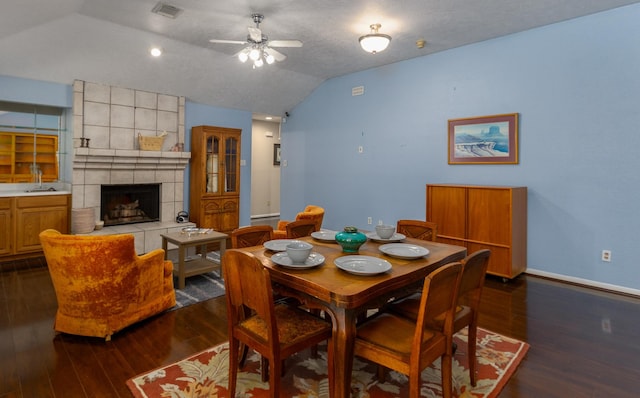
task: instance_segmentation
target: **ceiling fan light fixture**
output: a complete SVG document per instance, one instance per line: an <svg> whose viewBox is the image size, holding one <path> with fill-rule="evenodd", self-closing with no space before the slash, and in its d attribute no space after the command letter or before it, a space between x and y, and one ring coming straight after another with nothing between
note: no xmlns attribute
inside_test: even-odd
<svg viewBox="0 0 640 398"><path fill-rule="evenodd" d="M275 58L272 55L265 52L265 59L267 63L268 64L270 65L274 63L275 62Z"/></svg>
<svg viewBox="0 0 640 398"><path fill-rule="evenodd" d="M248 59L249 57L246 51L243 51L238 54L238 56L239 60L243 63L245 63Z"/></svg>
<svg viewBox="0 0 640 398"><path fill-rule="evenodd" d="M251 60L253 61L257 61L260 57L260 50L256 48L252 48L249 53L248 55Z"/></svg>
<svg viewBox="0 0 640 398"><path fill-rule="evenodd" d="M359 40L361 47L366 51L373 54L383 51L389 46L391 39L389 35L379 33L378 31L382 25L377 23L370 25L371 33L360 37Z"/></svg>
<svg viewBox="0 0 640 398"><path fill-rule="evenodd" d="M262 59L259 59L255 61L254 64L256 67L260 67L263 66L264 63Z"/></svg>

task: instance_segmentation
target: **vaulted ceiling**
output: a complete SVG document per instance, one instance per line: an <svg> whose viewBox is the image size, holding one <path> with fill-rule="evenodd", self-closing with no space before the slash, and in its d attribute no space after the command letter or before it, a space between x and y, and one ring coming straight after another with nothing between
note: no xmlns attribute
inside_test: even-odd
<svg viewBox="0 0 640 398"><path fill-rule="evenodd" d="M478 42L634 3L640 0L442 0L253 0L216 1L212 0L162 0L166 4L182 10L174 19L151 12L158 0L3 0L0 10L0 75L4 75L70 84L76 79L181 96L200 103L279 116L292 109L326 79ZM235 55L244 46L235 44L210 44L209 39L247 40L247 26L254 26L251 13L262 13L266 17L259 28L271 39L296 39L303 42L302 48L277 48L287 59L254 70L249 63L242 64ZM380 32L392 36L391 46L386 50L374 55L363 52L357 38L370 32L369 25L381 23ZM149 50L152 46L160 46L164 52L160 58L150 57ZM416 40L427 40L424 48L418 48Z"/></svg>

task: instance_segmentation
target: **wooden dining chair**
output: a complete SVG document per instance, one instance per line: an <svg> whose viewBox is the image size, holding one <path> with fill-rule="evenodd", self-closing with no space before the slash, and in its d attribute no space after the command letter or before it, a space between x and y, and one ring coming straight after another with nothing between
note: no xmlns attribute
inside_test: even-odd
<svg viewBox="0 0 640 398"><path fill-rule="evenodd" d="M328 351L329 384L333 387L333 357L332 326L329 322L316 317L301 309L287 304L274 304L270 273L253 254L230 248L225 253L222 260L222 266L226 292L229 345L229 382L228 389L230 397L235 397L236 385L241 343L250 347L268 361L270 396L274 398L280 398L280 381L284 359L303 349L311 347L328 339Z"/></svg>
<svg viewBox="0 0 640 398"><path fill-rule="evenodd" d="M469 372L471 386L476 386L476 366L477 362L476 353L478 316L481 296L490 257L490 250L484 249L475 252L468 256L462 261L463 267L462 277L458 293L457 304L453 324L453 334L468 326L468 344ZM421 297L419 293L389 304L388 310L414 320L418 318Z"/></svg>
<svg viewBox="0 0 640 398"><path fill-rule="evenodd" d="M409 398L420 398L421 372L435 360L441 358L442 385L443 397L448 398L452 396L452 339L453 317L462 269L462 263L456 262L440 267L425 278L417 320L413 320L384 310L369 318L357 328L354 351L355 355L382 365L379 369L390 368L407 375L409 379ZM435 318L443 320L435 323Z"/></svg>
<svg viewBox="0 0 640 398"><path fill-rule="evenodd" d="M415 238L428 241L436 241L437 235L437 223L419 220L413 220L405 219L403 220L397 220L396 232L411 238Z"/></svg>
<svg viewBox="0 0 640 398"><path fill-rule="evenodd" d="M231 232L231 244L232 248L241 248L262 245L266 242L273 239L273 227L269 225L257 225L253 226L248 226L237 228Z"/></svg>
<svg viewBox="0 0 640 398"><path fill-rule="evenodd" d="M295 239L304 237L309 236L316 230L316 221L312 220L300 220L291 222L286 225L286 237L289 239Z"/></svg>

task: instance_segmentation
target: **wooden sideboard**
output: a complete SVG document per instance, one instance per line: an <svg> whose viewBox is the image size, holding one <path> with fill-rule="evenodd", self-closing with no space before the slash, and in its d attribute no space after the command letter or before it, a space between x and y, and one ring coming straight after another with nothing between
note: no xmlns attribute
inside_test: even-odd
<svg viewBox="0 0 640 398"><path fill-rule="evenodd" d="M468 254L484 248L492 250L487 273L510 279L515 277L526 270L527 260L527 187L511 187L440 184L427 184L426 189L426 219L438 224L438 241L467 247Z"/></svg>

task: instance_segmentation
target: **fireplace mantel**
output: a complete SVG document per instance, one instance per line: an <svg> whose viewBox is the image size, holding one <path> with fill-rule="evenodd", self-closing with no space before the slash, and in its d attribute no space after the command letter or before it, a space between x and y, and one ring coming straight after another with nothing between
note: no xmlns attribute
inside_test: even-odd
<svg viewBox="0 0 640 398"><path fill-rule="evenodd" d="M76 169L99 169L103 170L116 169L146 169L155 170L159 169L168 170L183 170L189 162L191 156L191 152L155 151L129 150L113 149L100 149L79 147L74 149L75 154L73 168Z"/></svg>

